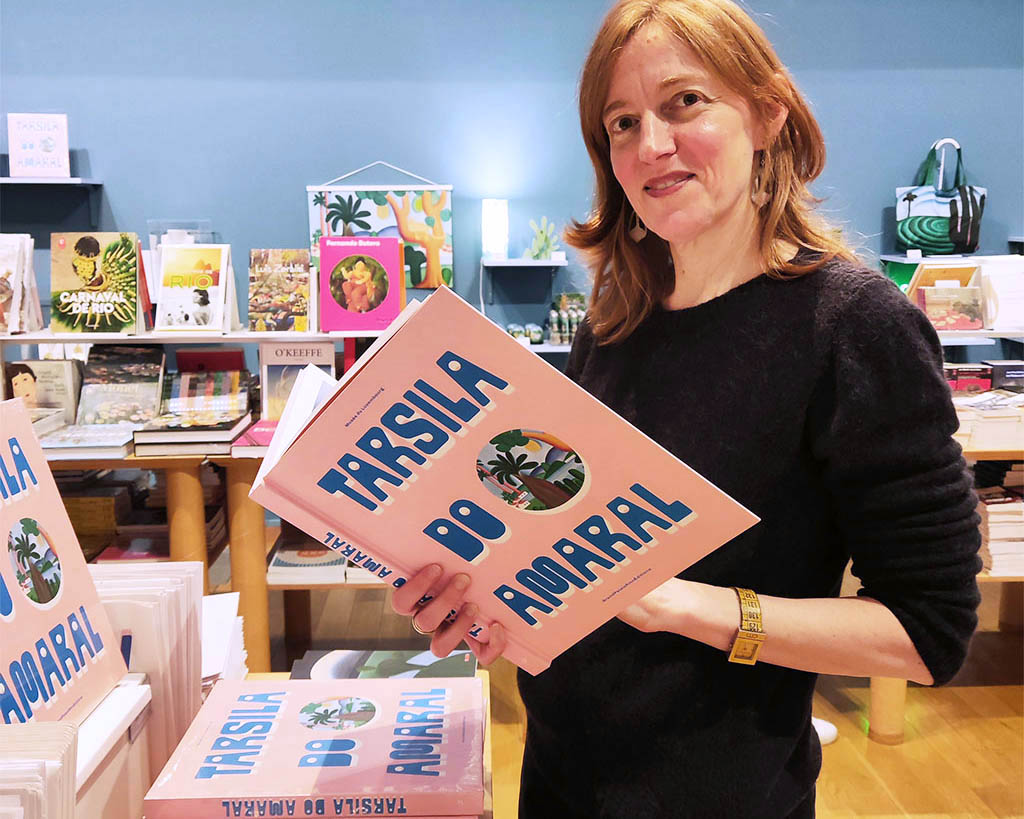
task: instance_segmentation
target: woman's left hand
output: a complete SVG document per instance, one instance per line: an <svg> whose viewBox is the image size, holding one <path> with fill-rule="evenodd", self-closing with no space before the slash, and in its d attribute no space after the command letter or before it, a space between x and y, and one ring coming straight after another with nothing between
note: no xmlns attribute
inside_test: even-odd
<svg viewBox="0 0 1024 819"><path fill-rule="evenodd" d="M677 578L672 578L667 581L618 614L618 618L624 622L643 632L673 631L678 632L678 623L685 611L686 593L686 582Z"/></svg>

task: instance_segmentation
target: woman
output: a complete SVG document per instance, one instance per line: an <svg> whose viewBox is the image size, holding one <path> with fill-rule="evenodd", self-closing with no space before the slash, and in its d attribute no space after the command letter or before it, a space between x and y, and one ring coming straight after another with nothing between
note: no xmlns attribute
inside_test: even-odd
<svg viewBox="0 0 1024 819"><path fill-rule="evenodd" d="M817 218L806 185L820 173L825 155L820 129L761 30L730 0L623 1L610 11L586 61L580 88L581 123L597 178L595 210L566 236L589 260L595 279L589 314L574 343L566 374L762 518L760 523L665 584L569 650L539 676L518 675L528 720L520 809L523 817L812 816L821 749L810 724L816 673L896 677L933 685L949 680L962 663L976 619L979 539L971 484L952 434L957 423L941 371L941 348L926 318L885 278L860 266L837 234ZM462 638L476 611L461 605L465 577L432 591L438 573L429 566L395 594L395 607L432 635L434 653L448 653ZM849 558L864 587L857 597L836 598ZM502 631L486 646L466 638L484 662L501 652Z"/></svg>

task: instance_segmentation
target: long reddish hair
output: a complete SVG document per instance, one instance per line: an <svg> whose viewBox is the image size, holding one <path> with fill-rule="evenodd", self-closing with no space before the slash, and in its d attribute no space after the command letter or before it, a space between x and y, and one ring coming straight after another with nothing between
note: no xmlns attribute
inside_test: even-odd
<svg viewBox="0 0 1024 819"><path fill-rule="evenodd" d="M601 344L624 340L675 287L668 243L651 232L639 243L628 236L633 211L612 170L609 141L601 118L617 56L633 35L647 24L658 23L692 49L711 71L745 99L755 116L767 121L772 104L782 104L789 112L779 134L755 158L755 164L764 156L764 167L751 167L751 182L759 171L761 188L769 194L768 204L759 210L762 266L774 278L790 278L809 273L832 257L856 258L837 230L826 223L814 209L818 203L806 186L823 171L826 150L818 123L764 33L748 15L731 0L620 0L608 13L596 37L583 68L579 92L579 109L583 137L596 173L594 208L585 222L573 221L564 233L567 243L584 253L594 278L589 308L590 325ZM780 241L817 252L815 262L797 265L781 256Z"/></svg>

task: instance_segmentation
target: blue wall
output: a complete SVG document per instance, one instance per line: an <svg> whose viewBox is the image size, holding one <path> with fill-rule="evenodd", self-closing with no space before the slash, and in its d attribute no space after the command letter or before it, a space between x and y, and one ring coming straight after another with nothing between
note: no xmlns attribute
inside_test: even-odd
<svg viewBox="0 0 1024 819"><path fill-rule="evenodd" d="M146 218L211 218L222 240L232 243L241 286L249 247L302 246L307 239L304 189L379 158L454 187L456 290L475 301L478 283L480 198L497 195L510 199L513 254L527 242L527 220L545 215L561 224L588 211L593 176L578 131L574 95L579 69L607 0L443 0L319 1L291 6L263 0L208 2L4 0L0 22L0 111L67 111L77 173L104 181L100 228L146 232ZM884 3L877 0L751 0L752 7L820 118L830 151L827 170L815 189L830 213L867 252L893 252L888 224L894 186L909 184L927 148L937 137L954 136L964 145L970 179L990 188L980 250L1006 253L1006 235L1024 234L1024 78L1022 52L1024 13L1020 0L972 0L970 4L925 0ZM13 192L5 189L2 230L84 229L82 194ZM539 320L542 294L500 285L497 298L520 303L487 311L500 319ZM558 275L555 289L583 289L587 273L576 263ZM48 256L36 258L44 292L48 285ZM383 175L365 183L395 181Z"/></svg>

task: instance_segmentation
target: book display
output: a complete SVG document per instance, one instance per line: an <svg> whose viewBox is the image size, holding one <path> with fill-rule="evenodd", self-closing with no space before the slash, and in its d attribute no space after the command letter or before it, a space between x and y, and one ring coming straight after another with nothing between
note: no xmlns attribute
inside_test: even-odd
<svg viewBox="0 0 1024 819"><path fill-rule="evenodd" d="M505 656L532 674L544 670L553 658L628 605L755 523L756 517L508 336L448 289L442 288L409 308L341 380L320 410L290 420L291 400L250 496L318 540L395 584L432 561L441 564L447 576L464 571L474 577L468 599L480 607L478 629L484 640L487 623L499 620L509 636Z"/></svg>
<svg viewBox="0 0 1024 819"><path fill-rule="evenodd" d="M252 815L287 815L310 805L305 815L346 816L358 815L478 817L484 810L483 754L484 703L479 679L222 681L215 686L178 747L145 797L146 819L174 819L224 815L224 804L251 804Z"/></svg>
<svg viewBox="0 0 1024 819"><path fill-rule="evenodd" d="M0 462L0 526L7 554L0 562L0 609L4 638L0 643L0 713L4 724L23 723L35 720L81 722L126 672L112 628L98 598L74 532L21 399L0 402L0 426L4 431Z"/></svg>
<svg viewBox="0 0 1024 819"><path fill-rule="evenodd" d="M91 350L84 371L76 421L79 425L128 424L142 426L159 414L161 400L165 358L162 348L104 345Z"/></svg>
<svg viewBox="0 0 1024 819"><path fill-rule="evenodd" d="M139 304L139 243L136 233L54 233L51 237L51 287L52 309L50 325L52 331L83 333L93 332L135 334L146 330L144 311Z"/></svg>
<svg viewBox="0 0 1024 819"><path fill-rule="evenodd" d="M326 331L385 330L405 306L406 294L402 262L403 244L397 237L382 236L372 237L343 237L321 238L319 283L320 303L320 329Z"/></svg>
<svg viewBox="0 0 1024 819"><path fill-rule="evenodd" d="M32 722L4 727L4 743L0 744L0 815L6 819L74 819L76 799L77 728L73 722Z"/></svg>
<svg viewBox="0 0 1024 819"><path fill-rule="evenodd" d="M309 249L251 249L249 265L248 326L251 331L260 332L305 331L309 329L310 275Z"/></svg>
<svg viewBox="0 0 1024 819"><path fill-rule="evenodd" d="M236 328L239 324L233 272L229 245L206 244L170 245L161 245L160 260L159 291L157 295L157 316L155 328L161 331L192 333L214 330L228 331Z"/></svg>
<svg viewBox="0 0 1024 819"><path fill-rule="evenodd" d="M0 334L30 332L42 328L42 314L33 263L34 239L29 234L12 234L0 233Z"/></svg>

